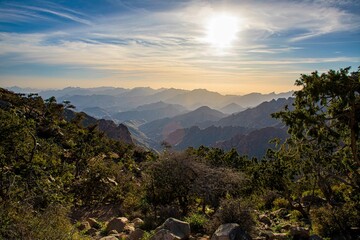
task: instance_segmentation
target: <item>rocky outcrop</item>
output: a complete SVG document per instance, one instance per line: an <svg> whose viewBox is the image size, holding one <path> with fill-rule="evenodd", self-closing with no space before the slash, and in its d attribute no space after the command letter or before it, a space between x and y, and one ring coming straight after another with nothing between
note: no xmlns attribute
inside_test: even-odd
<svg viewBox="0 0 360 240"><path fill-rule="evenodd" d="M179 240L182 238L180 238L172 233L172 232L166 229L161 229L155 233L150 239L151 240Z"/></svg>
<svg viewBox="0 0 360 240"><path fill-rule="evenodd" d="M130 234L128 238L130 240L138 240L142 239L145 233L146 232L140 229L134 229L136 230L131 233Z"/></svg>
<svg viewBox="0 0 360 240"><path fill-rule="evenodd" d="M144 221L143 220L139 218L136 218L131 221L134 225L135 228L137 228L143 225L144 223Z"/></svg>
<svg viewBox="0 0 360 240"><path fill-rule="evenodd" d="M133 139L132 141L131 135L128 129L125 125L121 124L117 125L113 122L114 121L101 119L97 121L99 131L101 131L105 133L108 137L113 139L123 141L129 144L133 144Z"/></svg>
<svg viewBox="0 0 360 240"><path fill-rule="evenodd" d="M189 223L181 221L177 219L173 218L168 218L164 223L155 230L157 232L156 233L162 230L168 230L168 231L179 239L183 240L184 239L188 239L190 236L190 227ZM164 233L166 232L162 231L163 234L166 234Z"/></svg>
<svg viewBox="0 0 360 240"><path fill-rule="evenodd" d="M132 139L131 134L128 129L124 124L120 124L118 125L113 122L114 121L102 119L98 120L90 116L83 112L78 113L68 109L64 109L64 116L67 121L71 121L75 119L77 115L81 115L82 119L80 123L84 127L97 126L98 131L104 132L107 137L111 138L116 140L125 142L129 144L133 144L134 143Z"/></svg>
<svg viewBox="0 0 360 240"><path fill-rule="evenodd" d="M128 219L124 217L117 217L119 218L114 218L107 224L106 231L109 232L113 230L116 230L118 232L122 232L124 229L128 221Z"/></svg>
<svg viewBox="0 0 360 240"><path fill-rule="evenodd" d="M241 229L239 225L235 223L227 223L229 224L224 224L220 225L218 229L216 230L211 239L212 240L250 240L252 239L250 235L248 235L245 231Z"/></svg>

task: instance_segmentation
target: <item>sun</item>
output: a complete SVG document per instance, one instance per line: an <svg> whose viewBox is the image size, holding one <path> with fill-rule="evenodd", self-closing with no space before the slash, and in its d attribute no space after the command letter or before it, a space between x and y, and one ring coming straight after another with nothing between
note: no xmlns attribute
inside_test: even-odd
<svg viewBox="0 0 360 240"><path fill-rule="evenodd" d="M206 25L207 35L205 39L208 43L212 44L215 48L222 48L230 46L233 41L236 40L238 31L239 31L239 27L238 18L234 16L227 14L221 14L213 16L209 19Z"/></svg>

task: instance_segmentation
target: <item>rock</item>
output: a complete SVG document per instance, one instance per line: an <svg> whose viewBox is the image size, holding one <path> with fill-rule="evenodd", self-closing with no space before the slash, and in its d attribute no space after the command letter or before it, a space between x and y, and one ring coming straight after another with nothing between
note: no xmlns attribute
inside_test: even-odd
<svg viewBox="0 0 360 240"><path fill-rule="evenodd" d="M161 229L157 231L150 239L151 240L180 240L180 238L169 231L170 230L165 229Z"/></svg>
<svg viewBox="0 0 360 240"><path fill-rule="evenodd" d="M117 232L121 232L123 231L125 226L128 221L128 219L124 217L120 217L118 218L114 218L107 224L106 231L109 232L112 230L116 230Z"/></svg>
<svg viewBox="0 0 360 240"><path fill-rule="evenodd" d="M100 232L96 229L94 228L92 228L88 230L87 229L86 234L91 236L95 236L99 235Z"/></svg>
<svg viewBox="0 0 360 240"><path fill-rule="evenodd" d="M118 240L118 238L114 236L108 236L100 238L100 240Z"/></svg>
<svg viewBox="0 0 360 240"><path fill-rule="evenodd" d="M188 239L190 235L190 227L189 223L173 218L168 218L162 225L158 227L155 231L158 231L164 229L169 230L169 231L180 239L182 240L184 239Z"/></svg>
<svg viewBox="0 0 360 240"><path fill-rule="evenodd" d="M269 217L268 217L264 214L263 214L259 216L259 221L269 226L271 225L271 221Z"/></svg>
<svg viewBox="0 0 360 240"><path fill-rule="evenodd" d="M132 220L132 224L133 223L135 228L137 228L143 225L144 223L144 221L143 220L139 218L136 218Z"/></svg>
<svg viewBox="0 0 360 240"><path fill-rule="evenodd" d="M123 231L127 233L131 233L131 232L135 231L135 228L133 223L127 223L123 230Z"/></svg>
<svg viewBox="0 0 360 240"><path fill-rule="evenodd" d="M223 224L219 226L219 227L215 232L212 237L211 240L250 240L252 239L246 232L242 230L238 224L234 223L229 223L227 224Z"/></svg>
<svg viewBox="0 0 360 240"><path fill-rule="evenodd" d="M144 236L145 232L145 231L142 230L138 228L136 229L132 232L130 234L128 239L131 240L139 240Z"/></svg>
<svg viewBox="0 0 360 240"><path fill-rule="evenodd" d="M90 222L84 221L86 222L82 222L78 227L78 230L82 231L85 230L89 230L91 227L89 223Z"/></svg>
<svg viewBox="0 0 360 240"><path fill-rule="evenodd" d="M100 223L95 219L93 218L88 218L86 221L90 224L91 228L93 228L100 229L101 227Z"/></svg>
<svg viewBox="0 0 360 240"><path fill-rule="evenodd" d="M307 229L300 227L291 227L290 230L290 235L293 236L294 239L308 239L309 237L309 229Z"/></svg>
<svg viewBox="0 0 360 240"><path fill-rule="evenodd" d="M118 231L113 229L114 230L109 231L108 234L109 235L118 234Z"/></svg>

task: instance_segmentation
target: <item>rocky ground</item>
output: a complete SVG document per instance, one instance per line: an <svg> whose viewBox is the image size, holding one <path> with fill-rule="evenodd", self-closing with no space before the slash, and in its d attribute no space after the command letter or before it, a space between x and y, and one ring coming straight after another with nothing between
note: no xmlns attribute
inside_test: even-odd
<svg viewBox="0 0 360 240"><path fill-rule="evenodd" d="M85 235L91 239L102 240L116 240L120 239L133 240L183 240L187 239L196 240L248 240L255 239L259 240L276 239L307 239L318 240L323 238L316 235L311 235L309 229L305 226L298 226L293 224L289 221L290 215L286 209L282 208L272 212L257 213L257 224L255 230L251 233L246 233L237 223L229 223L220 225L216 231L211 236L201 233L193 233L189 223L173 218L169 218L161 225L151 231L142 231L143 219L137 218L130 220L125 217L116 217L107 222L99 222L94 218L89 218L78 224L78 229Z"/></svg>

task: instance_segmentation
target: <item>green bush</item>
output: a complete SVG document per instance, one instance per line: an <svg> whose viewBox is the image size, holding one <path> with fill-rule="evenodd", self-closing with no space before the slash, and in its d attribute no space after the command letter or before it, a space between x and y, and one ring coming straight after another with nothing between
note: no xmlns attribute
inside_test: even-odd
<svg viewBox="0 0 360 240"><path fill-rule="evenodd" d="M205 226L209 220L208 219L205 215L197 213L194 213L185 218L185 221L189 223L191 228L192 232L197 233L201 233L205 231Z"/></svg>
<svg viewBox="0 0 360 240"><path fill-rule="evenodd" d="M78 233L75 228L70 222L68 215L68 209L58 205L53 205L42 211L34 211L31 206L10 204L12 205L0 206L0 239L50 239L48 240L57 239L84 239Z"/></svg>
<svg viewBox="0 0 360 240"><path fill-rule="evenodd" d="M276 198L273 202L274 209L287 208L289 207L289 203L286 199L282 198Z"/></svg>

